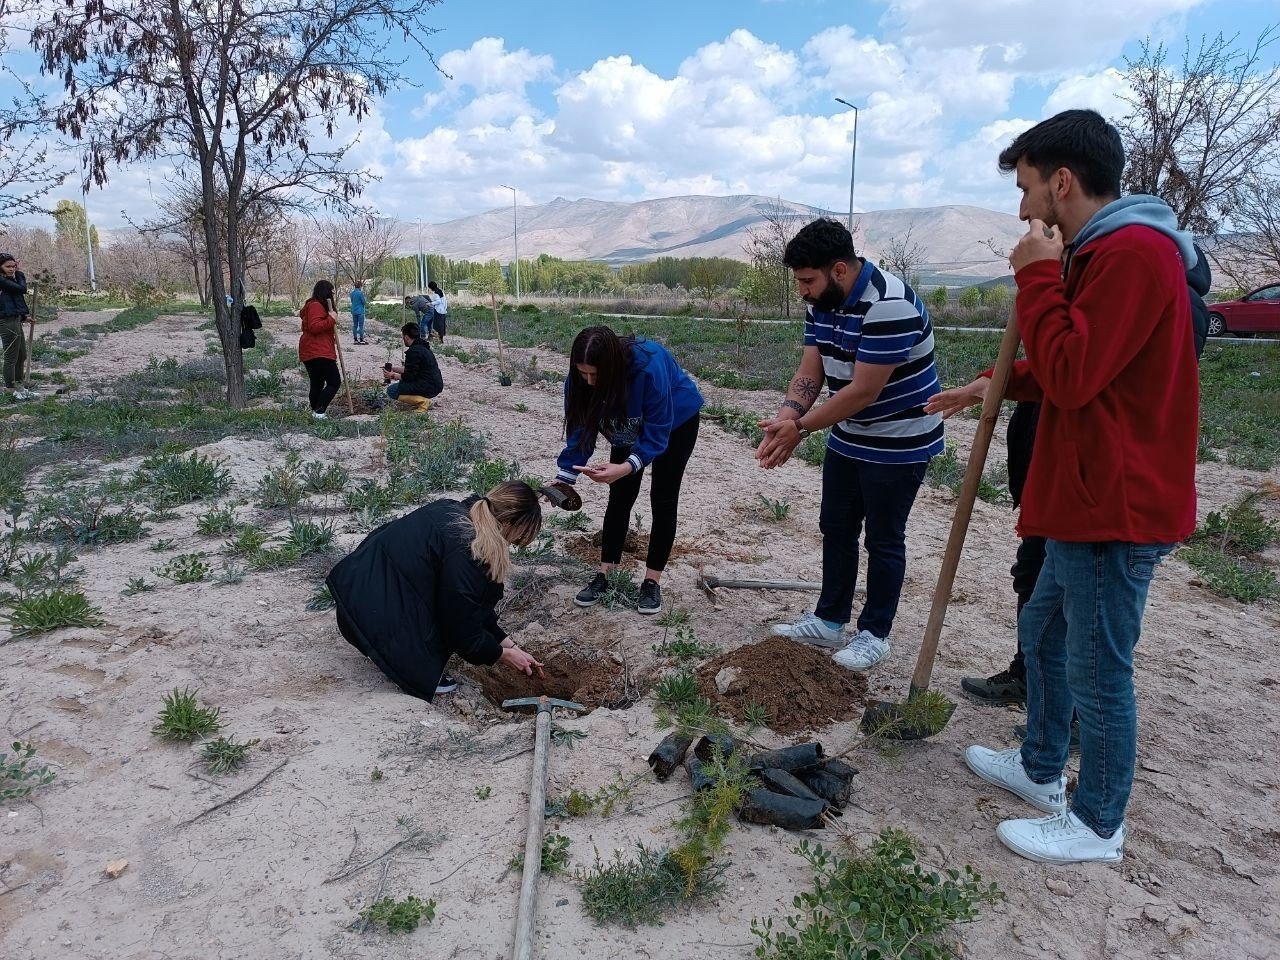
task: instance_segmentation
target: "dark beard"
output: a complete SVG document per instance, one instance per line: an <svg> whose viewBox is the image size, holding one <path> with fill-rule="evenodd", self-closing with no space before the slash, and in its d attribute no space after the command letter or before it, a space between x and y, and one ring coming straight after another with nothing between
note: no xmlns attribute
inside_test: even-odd
<svg viewBox="0 0 1280 960"><path fill-rule="evenodd" d="M822 293L817 298L803 298L816 310L823 312L832 312L844 305L847 296L833 277L831 271L826 271L826 285Z"/></svg>

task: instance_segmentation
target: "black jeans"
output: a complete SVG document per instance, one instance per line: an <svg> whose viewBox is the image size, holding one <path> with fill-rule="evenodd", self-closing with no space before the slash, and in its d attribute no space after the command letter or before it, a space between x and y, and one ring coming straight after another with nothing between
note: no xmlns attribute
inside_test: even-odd
<svg viewBox="0 0 1280 960"><path fill-rule="evenodd" d="M1013 588L1017 596L1017 611L1019 618L1025 605L1030 600L1045 560L1046 542L1042 537L1027 537L1020 540L1014 563L1010 571L1013 581ZM1020 637L1016 652L1008 670L1014 677L1025 680L1026 672Z"/></svg>
<svg viewBox="0 0 1280 960"><path fill-rule="evenodd" d="M865 520L865 546L868 556L866 601L857 623L858 629L868 631L881 638L888 638L897 610L906 570L905 527L915 498L926 473L927 463L881 464L851 459L828 450L824 458L820 526L823 537L823 572L822 589L815 612L820 619L843 624L850 620L858 567L858 544Z"/></svg>
<svg viewBox="0 0 1280 960"><path fill-rule="evenodd" d="M310 382L309 401L311 409L318 413L324 413L342 385L337 361L329 358L315 358L304 362Z"/></svg>
<svg viewBox="0 0 1280 960"><path fill-rule="evenodd" d="M696 444L700 417L697 413L671 431L666 450L652 462L651 508L653 513L646 566L661 573L669 559L676 533L679 494L686 467ZM601 559L603 563L616 564L620 559L633 508L639 494L643 470L612 483L603 523ZM615 447L611 449L610 463L622 463L632 451L627 447Z"/></svg>
<svg viewBox="0 0 1280 960"><path fill-rule="evenodd" d="M443 344L447 330L447 314L439 311L434 311L431 318L431 327L438 335Z"/></svg>

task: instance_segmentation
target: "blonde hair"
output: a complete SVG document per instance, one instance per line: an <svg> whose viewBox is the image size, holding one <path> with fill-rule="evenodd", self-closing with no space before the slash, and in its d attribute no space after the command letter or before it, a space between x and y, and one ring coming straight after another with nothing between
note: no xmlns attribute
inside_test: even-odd
<svg viewBox="0 0 1280 960"><path fill-rule="evenodd" d="M511 545L524 546L532 542L541 529L542 517L538 494L528 484L517 481L504 481L474 502L469 509L469 516L474 533L471 545L471 555L477 561L487 566L491 579L500 583L505 582L511 566L509 551Z"/></svg>

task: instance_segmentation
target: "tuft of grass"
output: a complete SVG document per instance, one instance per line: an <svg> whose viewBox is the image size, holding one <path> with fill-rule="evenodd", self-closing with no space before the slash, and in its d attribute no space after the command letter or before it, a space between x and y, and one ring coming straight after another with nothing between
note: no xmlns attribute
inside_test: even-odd
<svg viewBox="0 0 1280 960"><path fill-rule="evenodd" d="M296 474L296 458L285 465L269 471L259 482L256 492L256 502L262 509L275 509L282 508L292 514L306 497L307 491Z"/></svg>
<svg viewBox="0 0 1280 960"><path fill-rule="evenodd" d="M589 517L581 510L569 513L557 512L547 517L546 524L566 531L575 532L587 530L590 525Z"/></svg>
<svg viewBox="0 0 1280 960"><path fill-rule="evenodd" d="M156 575L172 581L177 584L188 584L206 581L212 571L210 565L204 560L204 556L199 553L189 553L173 557L161 566L152 570Z"/></svg>
<svg viewBox="0 0 1280 960"><path fill-rule="evenodd" d="M556 805L569 817L580 817L596 811L602 817L609 817L618 806L622 804L629 812L633 807L633 792L638 783L647 777L648 773L629 779L625 778L620 771L612 782L604 785L592 793L587 793L571 787L570 793Z"/></svg>
<svg viewBox="0 0 1280 960"><path fill-rule="evenodd" d="M156 723L151 730L152 734L173 742L189 742L211 736L221 728L218 708L207 708L199 706L196 691L189 689L175 689L164 697L163 706Z"/></svg>
<svg viewBox="0 0 1280 960"><path fill-rule="evenodd" d="M215 507L197 517L196 522L196 532L202 536L218 536L234 532L239 525L235 515L235 504L219 507Z"/></svg>
<svg viewBox="0 0 1280 960"><path fill-rule="evenodd" d="M142 577L129 578L121 593L125 596L133 596L141 593L152 592L156 589L156 586Z"/></svg>
<svg viewBox="0 0 1280 960"><path fill-rule="evenodd" d="M168 453L156 454L144 460L137 473L135 483L141 489L149 491L156 505L166 507L199 501L215 499L226 493L232 485L231 475L218 461L193 451L187 456Z"/></svg>
<svg viewBox="0 0 1280 960"><path fill-rule="evenodd" d="M206 744L201 752L201 759L208 771L217 774L223 774L233 772L239 769L247 762L249 750L261 741L257 739L241 742L232 737L219 737Z"/></svg>
<svg viewBox="0 0 1280 960"><path fill-rule="evenodd" d="M236 536L226 542L225 551L235 556L249 556L254 554L264 546L269 538L267 533L256 527L247 525L242 527L237 531Z"/></svg>
<svg viewBox="0 0 1280 960"><path fill-rule="evenodd" d="M772 918L752 921L752 933L760 940L754 955L761 960L808 960L820 957L909 957L921 960L945 960L954 956L952 937L954 926L978 920L981 907L1005 899L995 883L984 885L981 876L966 864L963 871L949 869L943 874L926 869L919 861L913 839L903 831L885 829L868 849L841 858L819 845L802 841L795 851L808 862L813 873L813 888L794 897L795 912L775 929Z"/></svg>
<svg viewBox="0 0 1280 960"><path fill-rule="evenodd" d="M35 745L15 740L11 745L12 755L0 752L0 803L23 798L39 787L51 783L56 777L56 773L44 765L36 766L32 763L37 753Z"/></svg>
<svg viewBox="0 0 1280 960"><path fill-rule="evenodd" d="M1204 544L1193 544L1182 549L1181 557L1202 576L1206 584L1214 593L1245 603L1249 603L1280 596L1280 587L1275 573L1260 562L1246 557L1235 556Z"/></svg>
<svg viewBox="0 0 1280 960"><path fill-rule="evenodd" d="M507 480L518 479L522 473L518 461L494 460L480 460L472 464L468 478L468 487L472 493L482 496L499 484Z"/></svg>
<svg viewBox="0 0 1280 960"><path fill-rule="evenodd" d="M43 499L40 506L40 515L46 519L45 529L50 539L90 547L123 543L135 541L147 534L143 517L131 503L118 510L111 510L112 500L107 492L100 490L95 492L76 492L69 495Z"/></svg>
<svg viewBox="0 0 1280 960"><path fill-rule="evenodd" d="M488 785L483 785L475 789L474 794L476 799L481 801L489 799L492 795L492 787Z"/></svg>
<svg viewBox="0 0 1280 960"><path fill-rule="evenodd" d="M172 538L161 538L156 540L149 545L149 551L159 553L166 552L176 548L176 541Z"/></svg>
<svg viewBox="0 0 1280 960"><path fill-rule="evenodd" d="M1257 507L1263 495L1261 491L1251 491L1242 495L1223 512L1212 511L1181 552L1181 557L1201 575L1210 589L1216 593L1247 604L1280 595L1276 574L1259 555L1280 537L1280 526L1265 519Z"/></svg>
<svg viewBox="0 0 1280 960"><path fill-rule="evenodd" d="M704 659L718 652L718 647L701 643L692 628L686 625L676 627L675 637L653 646L652 651L659 657L671 658L680 661Z"/></svg>
<svg viewBox="0 0 1280 960"><path fill-rule="evenodd" d="M333 609L335 605L335 601L327 584L323 583L317 585L306 603L306 609L313 611L323 611Z"/></svg>
<svg viewBox="0 0 1280 960"><path fill-rule="evenodd" d="M284 548L295 553L298 558L324 553L333 548L337 532L331 523L319 523L311 521L294 519L290 523L289 530L283 541Z"/></svg>
<svg viewBox="0 0 1280 960"><path fill-rule="evenodd" d="M360 919L369 924L381 924L390 932L412 932L423 922L429 923L434 920L437 903L434 899L422 900L412 894L398 901L392 897L382 897L360 912Z"/></svg>
<svg viewBox="0 0 1280 960"><path fill-rule="evenodd" d="M690 670L681 670L680 672L664 677L656 683L653 689L654 697L659 704L670 709L676 709L697 699L700 693L696 679Z"/></svg>
<svg viewBox="0 0 1280 960"><path fill-rule="evenodd" d="M343 493L350 484L351 480L349 472L339 464L326 465L317 461L310 461L303 466L299 478L304 489L311 493Z"/></svg>
<svg viewBox="0 0 1280 960"><path fill-rule="evenodd" d="M594 866L575 875L581 886L584 910L598 925L617 924L633 929L638 925L660 925L664 916L685 904L707 899L720 889L715 875L700 873L697 885L691 891L684 874L669 850L656 850L638 843L634 857L624 858L622 851L616 851L611 861L602 861L597 853Z"/></svg>
<svg viewBox="0 0 1280 960"><path fill-rule="evenodd" d="M599 601L608 609L631 609L637 605L639 597L639 584L635 582L629 571L620 567L616 567L606 574L606 588Z"/></svg>
<svg viewBox="0 0 1280 960"><path fill-rule="evenodd" d="M54 589L43 592L31 593L17 598L9 611L1 617L9 626L15 638L41 634L65 627L98 627L105 623L100 611L78 590Z"/></svg>
<svg viewBox="0 0 1280 960"><path fill-rule="evenodd" d="M769 717L767 709L763 704L754 702L747 705L744 711L744 716L749 733L769 726Z"/></svg>

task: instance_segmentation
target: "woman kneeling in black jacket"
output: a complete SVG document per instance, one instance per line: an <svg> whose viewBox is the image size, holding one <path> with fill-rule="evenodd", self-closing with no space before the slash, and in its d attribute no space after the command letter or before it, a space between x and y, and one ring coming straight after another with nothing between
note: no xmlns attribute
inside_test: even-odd
<svg viewBox="0 0 1280 960"><path fill-rule="evenodd" d="M473 664L493 665L499 661L528 675L543 665L513 643L498 625L495 611L510 567L509 547L528 545L541 529L541 509L537 493L523 482L506 481L484 495L460 501L441 499L375 529L356 549L333 568L326 581L335 602L338 627L344 637L405 692L428 701L455 686L443 673L452 653Z"/></svg>

